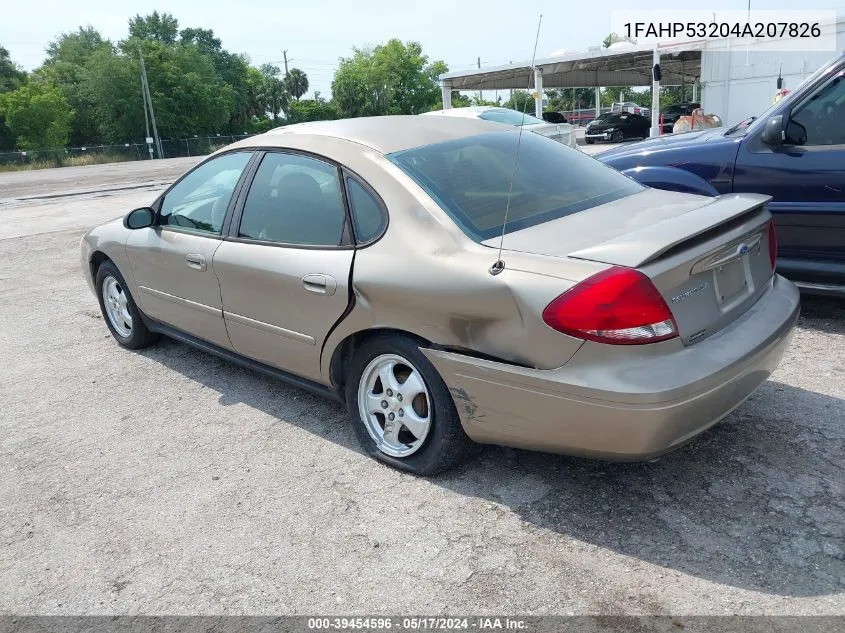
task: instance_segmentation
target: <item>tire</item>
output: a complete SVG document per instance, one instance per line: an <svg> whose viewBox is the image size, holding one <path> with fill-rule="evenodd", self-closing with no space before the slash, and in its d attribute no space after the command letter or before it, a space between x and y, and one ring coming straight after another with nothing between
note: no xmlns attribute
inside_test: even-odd
<svg viewBox="0 0 845 633"><path fill-rule="evenodd" d="M158 334L152 332L147 328L122 276L116 266L110 261L104 261L97 270L95 280L95 287L103 318L112 335L121 346L130 349L140 349L154 344L159 338ZM128 315L129 319L119 316Z"/></svg>
<svg viewBox="0 0 845 633"><path fill-rule="evenodd" d="M616 143L621 143L624 139L624 135L622 131L620 130L616 130L618 131L615 131L612 137L612 141Z"/></svg>
<svg viewBox="0 0 845 633"><path fill-rule="evenodd" d="M595 142L594 139L590 139L588 138L586 139L585 140L586 144L591 145Z"/></svg>
<svg viewBox="0 0 845 633"><path fill-rule="evenodd" d="M348 368L346 386L346 404L356 435L364 450L370 457L396 468L424 476L436 475L450 469L466 459L477 445L470 440L463 429L453 400L446 385L435 369L419 349L419 343L407 336L387 334L374 337L364 342L355 353ZM391 363L395 363L390 371L395 382L390 381L386 388L381 379L382 371ZM411 378L414 371L421 380L425 393L418 392L419 383ZM426 430L419 421L427 418ZM389 396L390 384L397 389ZM408 427L401 423L411 421L415 422ZM370 409L375 409L378 413L368 414ZM388 422L388 415L394 416L392 422ZM379 408L386 404L385 413ZM404 390L406 399L401 398Z"/></svg>

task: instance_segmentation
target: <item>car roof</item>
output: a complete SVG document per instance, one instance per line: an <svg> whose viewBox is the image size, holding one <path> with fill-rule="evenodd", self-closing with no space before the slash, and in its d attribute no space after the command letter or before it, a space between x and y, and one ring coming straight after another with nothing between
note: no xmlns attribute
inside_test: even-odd
<svg viewBox="0 0 845 633"><path fill-rule="evenodd" d="M326 121L316 121L289 125L273 129L263 134L240 141L228 147L240 146L247 147L265 146L270 147L286 147L291 134L299 136L297 146L309 137L331 137L346 140L366 146L381 153L386 154L425 145L491 132L502 131L502 124L475 118L431 117L412 115L393 115L389 116L363 117Z"/></svg>

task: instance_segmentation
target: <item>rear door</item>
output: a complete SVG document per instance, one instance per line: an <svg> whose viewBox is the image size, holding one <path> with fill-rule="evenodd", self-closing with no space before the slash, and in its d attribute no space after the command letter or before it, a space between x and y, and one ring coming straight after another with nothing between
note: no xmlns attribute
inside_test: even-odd
<svg viewBox="0 0 845 633"><path fill-rule="evenodd" d="M214 253L214 269L220 282L224 318L233 347L237 352L275 367L312 379L319 379L320 353L326 336L346 310L350 299L349 285L354 249L340 169L330 162L308 155L280 151L265 153L251 183L240 196L228 237Z"/></svg>
<svg viewBox="0 0 845 633"><path fill-rule="evenodd" d="M790 112L784 113L790 120L786 142L782 147L774 149L763 144L758 134L743 141L737 157L734 191L764 193L774 197L769 206L778 228L779 254L779 269L797 280L823 283L845 277L845 71L839 71L793 106Z"/></svg>

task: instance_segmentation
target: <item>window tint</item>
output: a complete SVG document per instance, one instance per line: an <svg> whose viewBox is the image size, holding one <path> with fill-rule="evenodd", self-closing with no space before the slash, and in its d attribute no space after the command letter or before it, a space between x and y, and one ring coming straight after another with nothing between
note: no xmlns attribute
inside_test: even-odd
<svg viewBox="0 0 845 633"><path fill-rule="evenodd" d="M356 237L359 242L367 242L378 236L382 229L385 220L380 204L362 185L352 178L346 178Z"/></svg>
<svg viewBox="0 0 845 633"><path fill-rule="evenodd" d="M480 241L501 235L518 137L518 131L504 131L468 137L407 150L390 155L390 159L417 181L469 236ZM536 225L622 198L643 191L643 186L582 152L536 134L522 134L518 165L514 176L507 227L510 232Z"/></svg>
<svg viewBox="0 0 845 633"><path fill-rule="evenodd" d="M229 154L225 154L209 161L191 172L169 191L163 201L159 215L158 224L176 226L216 234L220 234L227 209L236 185L252 153L248 152L234 152Z"/></svg>
<svg viewBox="0 0 845 633"><path fill-rule="evenodd" d="M823 86L796 108L791 117L791 121L800 125L806 130L806 145L834 145L845 144L845 80L840 75ZM800 139L791 139L797 141Z"/></svg>
<svg viewBox="0 0 845 633"><path fill-rule="evenodd" d="M341 243L345 221L345 209L341 193L337 168L319 160L301 155L280 153L268 153L263 159L257 171L245 202L238 235L246 238L290 244L305 245L337 246Z"/></svg>
<svg viewBox="0 0 845 633"><path fill-rule="evenodd" d="M505 108L499 108L483 111L478 117L485 120L519 126L524 125L542 124L544 121L526 113L524 114L518 111Z"/></svg>

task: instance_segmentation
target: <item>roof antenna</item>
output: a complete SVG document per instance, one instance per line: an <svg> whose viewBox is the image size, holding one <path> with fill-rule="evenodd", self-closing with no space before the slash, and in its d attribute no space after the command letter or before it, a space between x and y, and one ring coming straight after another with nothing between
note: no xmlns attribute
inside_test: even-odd
<svg viewBox="0 0 845 633"><path fill-rule="evenodd" d="M521 137L525 120L525 110L527 106L527 100L523 103L522 114L522 122L519 129L517 144L512 172L510 180L501 236L497 259L492 265L489 270L491 275L497 275L504 270L505 264L501 257L505 232L513 186L513 182L518 163L519 153L521 142ZM528 90L530 90L535 61L540 29L542 21L542 14L540 14L532 57L531 66L532 74L529 75ZM538 92L538 96L542 101L542 96Z"/></svg>

